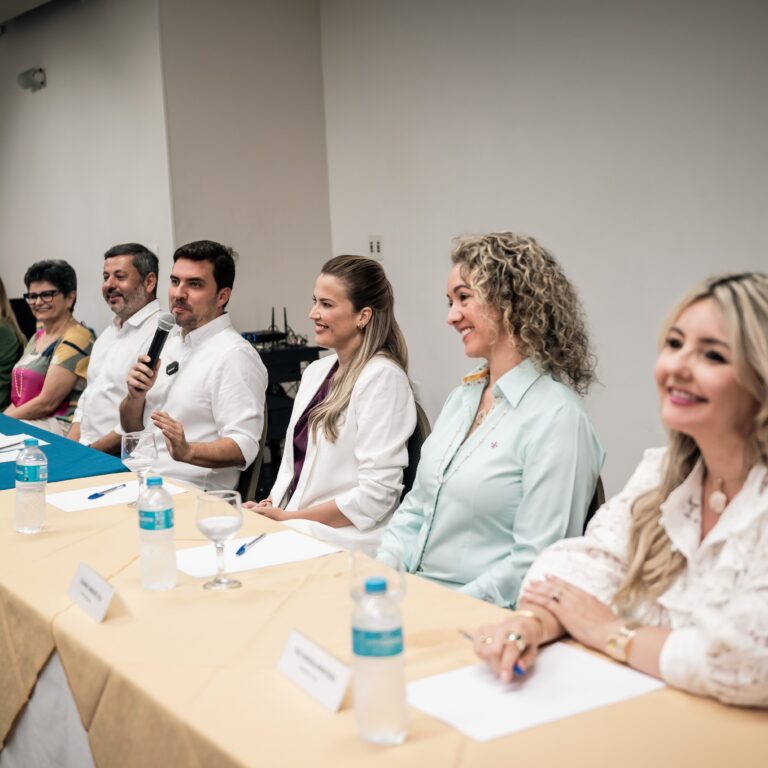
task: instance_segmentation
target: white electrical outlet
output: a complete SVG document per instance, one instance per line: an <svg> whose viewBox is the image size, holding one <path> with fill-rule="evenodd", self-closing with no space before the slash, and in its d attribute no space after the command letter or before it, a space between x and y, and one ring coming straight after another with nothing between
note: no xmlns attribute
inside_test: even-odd
<svg viewBox="0 0 768 768"><path fill-rule="evenodd" d="M381 235L369 235L368 240L368 251L367 255L371 258L381 261L383 258L383 239Z"/></svg>

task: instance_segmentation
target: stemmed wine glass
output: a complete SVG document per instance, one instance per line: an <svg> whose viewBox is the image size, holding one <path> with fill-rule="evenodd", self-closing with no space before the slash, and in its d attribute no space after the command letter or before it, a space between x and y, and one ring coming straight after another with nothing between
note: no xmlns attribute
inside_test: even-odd
<svg viewBox="0 0 768 768"><path fill-rule="evenodd" d="M214 579L204 584L202 588L212 590L223 590L242 587L241 582L225 576L225 564L224 553L225 543L235 535L242 525L241 497L237 491L212 491L197 496L196 521L198 529L215 544L217 560L217 574Z"/></svg>
<svg viewBox="0 0 768 768"><path fill-rule="evenodd" d="M121 439L121 461L139 477L139 493L149 470L156 461L158 457L154 433L150 431L125 432ZM130 502L128 506L137 507L137 501Z"/></svg>

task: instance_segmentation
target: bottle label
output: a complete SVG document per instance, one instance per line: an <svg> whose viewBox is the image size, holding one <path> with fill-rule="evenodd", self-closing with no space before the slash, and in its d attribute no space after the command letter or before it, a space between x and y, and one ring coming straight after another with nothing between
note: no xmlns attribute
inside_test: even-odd
<svg viewBox="0 0 768 768"><path fill-rule="evenodd" d="M28 483L39 482L43 482L47 481L48 475L48 469L47 465L18 465L17 463L16 468L15 478L17 482L24 482Z"/></svg>
<svg viewBox="0 0 768 768"><path fill-rule="evenodd" d="M144 510L139 510L139 525L141 530L164 530L173 528L174 524L174 514L173 507L165 510L152 511Z"/></svg>
<svg viewBox="0 0 768 768"><path fill-rule="evenodd" d="M403 652L403 637L401 628L383 631L373 631L357 629L353 627L352 634L353 653L358 656L377 657L395 656Z"/></svg>

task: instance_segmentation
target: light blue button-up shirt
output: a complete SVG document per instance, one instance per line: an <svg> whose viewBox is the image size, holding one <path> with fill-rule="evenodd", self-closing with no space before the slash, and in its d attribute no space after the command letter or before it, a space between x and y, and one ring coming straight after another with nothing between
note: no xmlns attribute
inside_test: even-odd
<svg viewBox="0 0 768 768"><path fill-rule="evenodd" d="M464 440L474 419L488 378L472 374L449 396L429 438L424 443L413 489L399 506L385 532L377 557L393 565L399 552L405 569L470 595L503 606L514 606L526 571L540 550L559 539L582 534L585 517L605 455L579 397L569 388L537 370L530 360L525 360L497 380L493 390L495 406L475 431Z"/></svg>

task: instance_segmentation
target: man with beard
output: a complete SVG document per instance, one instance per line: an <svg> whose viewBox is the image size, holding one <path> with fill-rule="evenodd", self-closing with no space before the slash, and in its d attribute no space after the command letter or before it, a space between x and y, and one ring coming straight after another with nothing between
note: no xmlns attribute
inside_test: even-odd
<svg viewBox="0 0 768 768"><path fill-rule="evenodd" d="M79 400L68 437L107 453L119 454L121 438L117 430L119 426L119 407L127 391L126 380L129 370L140 354L146 352L156 329L160 307L156 295L158 272L158 258L141 244L130 243L113 246L104 255L102 295L116 317L94 344L88 371L86 388Z"/></svg>
<svg viewBox="0 0 768 768"><path fill-rule="evenodd" d="M251 464L257 456L264 418L266 370L257 352L234 329L226 309L234 285L236 255L232 249L213 241L203 240L182 246L174 253L169 292L169 306L177 324L169 335L160 359L153 369L148 366L149 357L143 354L128 372L128 392L120 407L121 423L124 432L155 429L158 458L152 469L164 476L188 482L205 491L235 489L241 471Z"/></svg>

